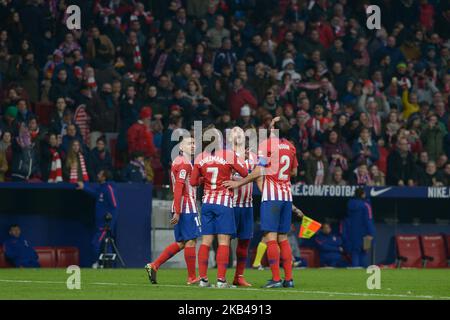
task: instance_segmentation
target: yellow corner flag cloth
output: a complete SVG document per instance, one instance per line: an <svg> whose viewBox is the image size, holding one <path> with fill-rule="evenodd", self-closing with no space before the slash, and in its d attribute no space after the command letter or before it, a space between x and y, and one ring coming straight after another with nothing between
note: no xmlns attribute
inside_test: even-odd
<svg viewBox="0 0 450 320"><path fill-rule="evenodd" d="M312 237L321 227L320 223L304 215L302 219L302 223L298 237L308 239Z"/></svg>

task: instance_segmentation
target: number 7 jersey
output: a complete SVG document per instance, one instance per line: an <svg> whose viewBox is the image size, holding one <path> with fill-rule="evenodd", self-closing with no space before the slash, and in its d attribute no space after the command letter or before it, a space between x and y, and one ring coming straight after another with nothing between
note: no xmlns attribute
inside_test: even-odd
<svg viewBox="0 0 450 320"><path fill-rule="evenodd" d="M208 152L204 152L198 155L194 163L191 179L191 184L196 187L200 182L200 177L204 177L204 188L203 203L221 205L229 207L232 207L233 203L233 191L226 188L221 184L226 181L231 180L233 171L235 171L242 177L246 177L248 174L248 170L245 165L237 156L233 151L227 150L220 150L212 154Z"/></svg>
<svg viewBox="0 0 450 320"><path fill-rule="evenodd" d="M290 142L285 139L280 139L275 137L271 137L260 144L258 150L258 156L267 159L267 164L264 169L264 177L262 195L262 201L292 201L291 183L290 180L292 170L298 167L298 163L296 155L296 148Z"/></svg>

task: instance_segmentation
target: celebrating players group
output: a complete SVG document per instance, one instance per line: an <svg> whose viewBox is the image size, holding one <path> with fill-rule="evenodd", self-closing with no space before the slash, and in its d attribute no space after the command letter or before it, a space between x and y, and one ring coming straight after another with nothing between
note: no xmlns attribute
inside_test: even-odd
<svg viewBox="0 0 450 320"><path fill-rule="evenodd" d="M300 211L292 205L292 199L290 178L297 175L298 164L295 147L286 139L275 134L278 130L271 130L269 136L258 145L258 156L245 148L245 132L239 127L234 127L230 133L231 148L224 150L222 141L216 141L216 146L210 150L205 150L192 162L196 146L192 137L185 137L180 144L180 154L172 163L171 174L174 197L171 222L174 226L175 242L166 247L159 257L145 266L151 282L155 285L157 272L161 265L184 248L184 255L187 267L189 285L197 284L201 287L211 287L207 274L210 248L216 235L218 243L216 258L217 270L217 288L231 287L226 280L226 273L229 262L230 241L233 237L238 239L236 252L237 262L233 285L247 287L252 286L244 279L244 273L250 240L253 235L253 207L252 203L253 183L255 181L262 194L260 218L261 229L264 233L263 241L267 247L267 256L273 278L263 287L268 288L293 287L291 248L287 236L291 226L292 210ZM201 213L199 218L196 202L196 187L203 185L203 193ZM201 244L198 251L198 277L196 273L196 240L201 236ZM280 275L280 260L284 271L284 281Z"/></svg>

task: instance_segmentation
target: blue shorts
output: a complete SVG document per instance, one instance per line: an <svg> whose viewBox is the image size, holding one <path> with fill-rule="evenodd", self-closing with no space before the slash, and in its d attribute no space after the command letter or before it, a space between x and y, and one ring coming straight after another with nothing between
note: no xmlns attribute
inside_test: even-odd
<svg viewBox="0 0 450 320"><path fill-rule="evenodd" d="M233 209L234 213L236 229L236 233L232 237L235 238L247 240L253 238L253 207L236 207Z"/></svg>
<svg viewBox="0 0 450 320"><path fill-rule="evenodd" d="M287 233L291 230L292 212L292 201L263 201L261 204L261 230L268 232Z"/></svg>
<svg viewBox="0 0 450 320"><path fill-rule="evenodd" d="M174 230L174 234L176 242L183 242L196 239L200 236L200 225L198 215L197 213L182 213L180 215L179 222L175 225Z"/></svg>
<svg viewBox="0 0 450 320"><path fill-rule="evenodd" d="M233 208L225 206L206 203L202 205L201 216L201 221L202 235L208 235L225 234L232 235L236 233L236 228L233 210Z"/></svg>

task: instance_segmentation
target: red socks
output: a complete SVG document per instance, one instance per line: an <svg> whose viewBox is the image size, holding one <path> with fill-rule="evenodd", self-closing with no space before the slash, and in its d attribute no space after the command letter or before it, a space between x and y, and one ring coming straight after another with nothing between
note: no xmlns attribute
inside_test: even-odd
<svg viewBox="0 0 450 320"><path fill-rule="evenodd" d="M199 249L198 254L199 275L202 279L207 279L207 275L208 263L210 247L206 245L202 244Z"/></svg>
<svg viewBox="0 0 450 320"><path fill-rule="evenodd" d="M280 262L280 252L279 247L277 241L272 240L267 242L267 256L268 260L272 273L272 280L276 281L280 281L281 280L280 275L280 270L279 266Z"/></svg>
<svg viewBox="0 0 450 320"><path fill-rule="evenodd" d="M235 274L235 279L243 275L245 268L247 260L248 254L248 249L250 241L251 240L240 240L239 238L236 250L237 264Z"/></svg>
<svg viewBox="0 0 450 320"><path fill-rule="evenodd" d="M153 263L153 264L157 270L163 263L164 263L181 250L178 244L174 242L165 248L163 252L160 255Z"/></svg>
<svg viewBox="0 0 450 320"><path fill-rule="evenodd" d="M279 243L280 249L280 253L282 265L285 272L285 279L288 280L292 280L292 268L293 270L292 261L292 253L290 244L288 240L285 240Z"/></svg>
<svg viewBox="0 0 450 320"><path fill-rule="evenodd" d="M230 250L228 245L219 245L217 250L217 254L216 259L218 271L217 275L217 279L224 280L225 280L226 276L226 273L229 262L229 250Z"/></svg>
<svg viewBox="0 0 450 320"><path fill-rule="evenodd" d="M196 276L196 248L194 247L185 247L184 251L184 255L187 267L188 275L189 279L194 279Z"/></svg>

